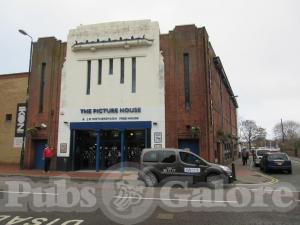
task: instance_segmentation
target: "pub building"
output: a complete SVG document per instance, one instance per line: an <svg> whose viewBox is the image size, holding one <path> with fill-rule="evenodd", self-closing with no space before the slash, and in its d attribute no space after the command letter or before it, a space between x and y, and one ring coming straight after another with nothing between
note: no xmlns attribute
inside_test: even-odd
<svg viewBox="0 0 300 225"><path fill-rule="evenodd" d="M124 167L124 162L139 162L142 148L187 148L210 161L224 163L233 159L236 154L236 114L237 104L220 59L216 57L208 39L205 28L198 28L193 25L178 26L167 34L160 34L158 22L147 20L82 25L69 31L67 42L63 43L52 37L40 38L33 44L32 69L29 80L29 92L27 126L32 132L27 132L24 165L28 168L41 169L43 164L41 157L43 146L47 143L55 148L56 156L52 164L52 169L67 171L82 170L104 170L116 164ZM225 143L218 135L219 130L234 137Z"/></svg>
<svg viewBox="0 0 300 225"><path fill-rule="evenodd" d="M66 47L66 54L61 73L60 96L58 123L57 152L56 165L58 170L96 170L105 169L117 163L126 161L133 162L138 162L142 148L165 147L165 99L163 65L159 47L159 29L158 22L145 21L118 22L103 24L79 26L69 32Z"/></svg>

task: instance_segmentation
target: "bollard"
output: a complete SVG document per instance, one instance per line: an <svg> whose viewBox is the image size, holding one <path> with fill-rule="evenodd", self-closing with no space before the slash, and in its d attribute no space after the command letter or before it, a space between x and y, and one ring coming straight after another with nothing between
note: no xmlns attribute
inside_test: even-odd
<svg viewBox="0 0 300 225"><path fill-rule="evenodd" d="M235 165L236 164L232 163L232 172L233 180L236 180L236 176Z"/></svg>

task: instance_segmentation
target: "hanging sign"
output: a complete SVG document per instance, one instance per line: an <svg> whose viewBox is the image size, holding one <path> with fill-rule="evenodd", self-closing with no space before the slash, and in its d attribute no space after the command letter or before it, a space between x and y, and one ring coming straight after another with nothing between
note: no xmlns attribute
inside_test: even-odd
<svg viewBox="0 0 300 225"><path fill-rule="evenodd" d="M15 137L23 137L25 131L26 115L26 104L24 103L20 103L17 105L16 122L15 133Z"/></svg>

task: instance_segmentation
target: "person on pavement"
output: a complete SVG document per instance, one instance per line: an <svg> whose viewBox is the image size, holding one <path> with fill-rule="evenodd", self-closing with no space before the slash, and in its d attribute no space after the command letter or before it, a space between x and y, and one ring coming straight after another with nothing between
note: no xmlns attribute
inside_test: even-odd
<svg viewBox="0 0 300 225"><path fill-rule="evenodd" d="M46 144L44 149L43 152L44 168L44 172L48 173L49 171L50 166L51 162L51 158L53 157L54 153L53 154L53 149Z"/></svg>
<svg viewBox="0 0 300 225"><path fill-rule="evenodd" d="M247 162L249 157L249 153L245 148L242 152L242 157L243 165L247 165Z"/></svg>

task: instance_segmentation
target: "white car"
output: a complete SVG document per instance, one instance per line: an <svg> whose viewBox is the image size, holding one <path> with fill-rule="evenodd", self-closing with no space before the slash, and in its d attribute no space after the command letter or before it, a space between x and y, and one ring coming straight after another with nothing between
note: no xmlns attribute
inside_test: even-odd
<svg viewBox="0 0 300 225"><path fill-rule="evenodd" d="M259 149L255 149L254 152L254 160L255 166L259 166L260 164L261 158L262 160L263 155L269 152L277 152L281 151L279 149L263 148L257 148Z"/></svg>

